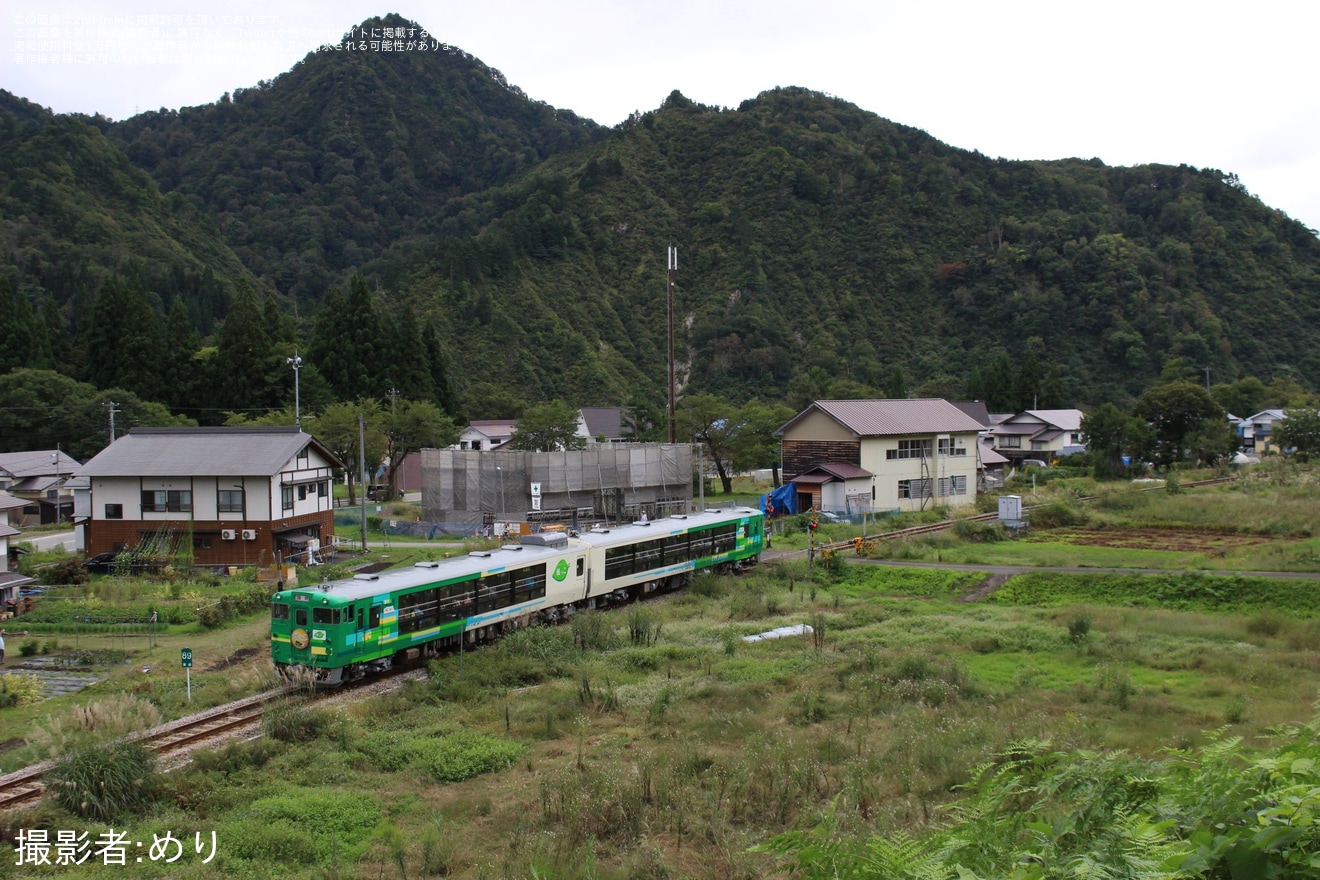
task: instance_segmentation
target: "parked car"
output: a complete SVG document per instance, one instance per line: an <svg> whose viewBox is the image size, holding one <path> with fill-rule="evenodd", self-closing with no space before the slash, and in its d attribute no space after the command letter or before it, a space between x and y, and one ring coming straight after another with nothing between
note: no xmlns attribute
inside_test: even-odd
<svg viewBox="0 0 1320 880"><path fill-rule="evenodd" d="M141 570L141 565L134 554L130 553L102 552L87 559L81 564L89 573L98 574L110 574L123 571L125 567L128 573L134 574ZM125 555L129 556L126 565L120 565L120 557Z"/></svg>

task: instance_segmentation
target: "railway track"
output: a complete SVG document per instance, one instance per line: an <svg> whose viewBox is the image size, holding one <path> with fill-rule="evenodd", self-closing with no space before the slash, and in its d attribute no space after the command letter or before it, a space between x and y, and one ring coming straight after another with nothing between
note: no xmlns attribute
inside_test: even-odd
<svg viewBox="0 0 1320 880"><path fill-rule="evenodd" d="M234 735L238 731L258 727L270 705L307 691L292 685L286 685L272 690L166 723L133 737L167 762L174 757L176 766L187 762L187 752ZM0 776L0 813L28 805L40 798L44 790L43 778L54 762L47 761ZM346 685L335 690L315 693L308 698L319 702L355 694L359 691L374 693L397 686L394 680L417 675L417 669L401 665L393 671Z"/></svg>
<svg viewBox="0 0 1320 880"><path fill-rule="evenodd" d="M259 723L268 705L275 701L286 697L296 689L286 686L158 726L134 738L159 756L166 756L230 734L236 730ZM39 798L44 790L43 778L53 763L48 761L0 777L0 812L25 805Z"/></svg>

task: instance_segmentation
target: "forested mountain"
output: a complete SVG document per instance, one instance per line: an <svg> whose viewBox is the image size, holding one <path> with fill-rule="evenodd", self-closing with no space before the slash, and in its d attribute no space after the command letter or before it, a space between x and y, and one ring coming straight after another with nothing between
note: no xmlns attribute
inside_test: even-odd
<svg viewBox="0 0 1320 880"><path fill-rule="evenodd" d="M38 313L46 305L75 331L107 277L129 279L144 288L162 316L176 294L184 297L192 324L206 333L227 313L230 285L249 274L226 243L209 212L196 210L182 198L161 194L151 178L134 164L87 118L54 114L0 89L0 256L0 265L12 288L23 291Z"/></svg>
<svg viewBox="0 0 1320 880"><path fill-rule="evenodd" d="M1054 365L1071 388L1070 404L1129 399L1157 377L1166 358L1178 356L1221 379L1292 371L1314 385L1320 365L1312 329L1320 318L1319 244L1310 230L1263 205L1219 171L1177 167L1108 168L1097 161L1009 162L955 149L841 101L798 88L764 93L734 111L700 107L675 94L657 111L628 122L588 154L551 161L523 181L476 195L440 225L439 262L427 288L469 324L491 328L490 341L511 337L536 345L534 304L552 307L563 353L569 326L586 339L586 364L609 358L640 365L657 381L663 374L664 243L680 244L679 298L694 385L735 397L783 395L797 379L808 397L820 375L882 386L897 366L913 380L987 398L994 364L1033 356L1043 374ZM479 350L484 336L464 329L465 346ZM537 373L552 372L552 358L540 358Z"/></svg>
<svg viewBox="0 0 1320 880"><path fill-rule="evenodd" d="M430 218L454 197L506 183L555 153L587 145L605 135L601 126L532 100L486 65L455 47L431 51L345 51L312 53L279 78L228 94L213 105L145 113L106 128L107 135L165 191L178 192L211 213L244 263L283 293L314 304L349 271L360 269L394 284L415 267L410 262L435 235ZM416 26L394 15L362 24L367 29ZM393 247L393 259L379 259Z"/></svg>
<svg viewBox="0 0 1320 880"><path fill-rule="evenodd" d="M130 274L163 320L170 277L200 335L245 275L271 308L295 312L302 322L286 343L340 363L326 374L332 389L380 397L409 378L398 365L418 346L429 352L415 375L439 399L446 383L464 417L516 416L528 404L560 398L582 405L664 400L666 246L676 245L679 350L686 390L797 403L814 397L913 392L1004 400L1008 383L1050 394L1049 405L1128 404L1173 362L1226 383L1246 374L1320 384L1320 243L1313 232L1262 204L1222 171L1181 166L1107 167L1098 161L1012 162L958 149L841 100L796 87L768 91L733 109L700 106L675 93L660 107L609 130L531 99L484 64L451 46L433 52L313 52L287 74L203 107L143 114L125 122L53 116L13 98L0 103L0 189L4 272L41 315L43 298L74 314L73 297L97 295L106 276ZM336 351L335 330L345 319L317 312L322 302L380 309L379 338L352 351ZM413 26L395 15L363 26ZM87 221L83 204L107 206Z"/></svg>

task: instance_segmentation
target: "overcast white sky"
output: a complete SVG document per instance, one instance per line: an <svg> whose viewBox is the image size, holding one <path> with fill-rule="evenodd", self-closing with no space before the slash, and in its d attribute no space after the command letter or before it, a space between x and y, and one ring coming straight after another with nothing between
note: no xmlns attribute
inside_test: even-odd
<svg viewBox="0 0 1320 880"><path fill-rule="evenodd" d="M202 104L285 71L320 43L337 42L346 30L368 18L396 11L498 70L531 97L613 126L635 110L654 110L675 87L699 103L734 107L769 87L797 85L833 94L898 123L920 128L954 146L1015 159L1098 157L1107 164L1182 163L1237 173L1250 192L1313 228L1320 227L1320 92L1312 82L1320 3L1304 0L1165 2L986 2L982 0L730 0L672 0L509 0L487 4L433 0L196 0L190 3L141 0L6 0L0 7L5 44L0 55L0 87L59 112L100 113L119 120L144 110Z"/></svg>

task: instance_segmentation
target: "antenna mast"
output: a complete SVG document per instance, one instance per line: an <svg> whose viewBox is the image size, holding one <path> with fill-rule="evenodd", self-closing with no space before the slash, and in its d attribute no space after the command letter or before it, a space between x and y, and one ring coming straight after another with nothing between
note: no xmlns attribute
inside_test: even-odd
<svg viewBox="0 0 1320 880"><path fill-rule="evenodd" d="M676 443L676 394L675 365L674 314L674 274L677 269L677 248L671 245L668 249L667 297L668 313L668 442L672 444Z"/></svg>

